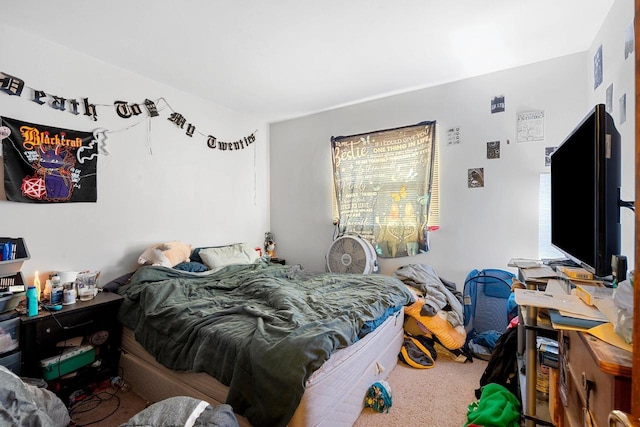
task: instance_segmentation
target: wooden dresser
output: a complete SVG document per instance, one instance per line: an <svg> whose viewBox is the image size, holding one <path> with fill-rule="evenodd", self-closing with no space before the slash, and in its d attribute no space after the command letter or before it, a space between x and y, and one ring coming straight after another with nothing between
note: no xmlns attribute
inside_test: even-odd
<svg viewBox="0 0 640 427"><path fill-rule="evenodd" d="M560 334L559 346L560 352L559 393L563 408L562 425L567 427L590 426L604 427L608 426L608 416L613 408L631 413L631 387L632 353L613 346L586 333L564 330Z"/></svg>

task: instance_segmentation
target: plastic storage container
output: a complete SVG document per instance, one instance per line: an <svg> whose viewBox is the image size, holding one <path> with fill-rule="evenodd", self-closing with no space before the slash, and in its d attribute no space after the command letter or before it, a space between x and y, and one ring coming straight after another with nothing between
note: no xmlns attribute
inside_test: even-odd
<svg viewBox="0 0 640 427"><path fill-rule="evenodd" d="M43 372L43 378L48 381L67 374L94 362L95 358L95 350L93 346L89 345L85 345L70 350L66 350L60 355L48 358L41 361L41 365Z"/></svg>
<svg viewBox="0 0 640 427"><path fill-rule="evenodd" d="M14 310L25 296L25 292L15 293L8 292L0 294L0 313L8 312L9 311Z"/></svg>
<svg viewBox="0 0 640 427"><path fill-rule="evenodd" d="M24 279L21 272L11 277L0 277L0 314L8 312L15 309L20 302L25 298L26 293L25 291L17 292L10 292L9 284L16 285L21 285L24 289Z"/></svg>
<svg viewBox="0 0 640 427"><path fill-rule="evenodd" d="M16 247L14 259L0 261L0 277L14 275L20 271L24 261L30 259L30 255L23 238L18 238L0 237L0 247L3 247L6 242L12 242Z"/></svg>
<svg viewBox="0 0 640 427"><path fill-rule="evenodd" d="M16 318L11 319L0 322L0 355L14 350L19 348L19 338L20 322L20 318L16 317Z"/></svg>
<svg viewBox="0 0 640 427"><path fill-rule="evenodd" d="M0 357L0 365L6 366L10 370L17 375L21 375L21 352L19 351L12 354L6 356Z"/></svg>
<svg viewBox="0 0 640 427"><path fill-rule="evenodd" d="M6 276L0 277L0 293L13 292L21 292L26 291L24 277L21 272L15 273L17 274ZM16 291L15 288L20 289Z"/></svg>

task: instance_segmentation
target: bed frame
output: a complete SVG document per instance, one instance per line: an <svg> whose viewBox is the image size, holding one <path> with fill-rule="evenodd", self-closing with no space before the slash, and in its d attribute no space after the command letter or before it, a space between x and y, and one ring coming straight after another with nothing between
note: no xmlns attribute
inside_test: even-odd
<svg viewBox="0 0 640 427"><path fill-rule="evenodd" d="M293 417L288 425L292 427L324 426L328 427L343 426L352 426L362 411L364 398L368 389L373 383L386 379L397 363L404 333L403 326L404 315L401 311L388 319L375 330L351 346L338 351L318 370L308 379L303 397ZM213 405L225 403L228 388L206 373L181 372L173 371L161 365L135 341L133 330L124 327L122 343L122 354L120 360L121 374L125 380L139 396L151 402L156 402L173 396L186 395L204 400ZM240 426L250 426L248 420L244 417L237 415Z"/></svg>

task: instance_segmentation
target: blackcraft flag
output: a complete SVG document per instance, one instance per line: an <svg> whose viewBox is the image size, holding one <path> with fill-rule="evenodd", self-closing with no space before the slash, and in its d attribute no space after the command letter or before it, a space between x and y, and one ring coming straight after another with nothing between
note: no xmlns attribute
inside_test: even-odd
<svg viewBox="0 0 640 427"><path fill-rule="evenodd" d="M1 141L4 161L4 183L7 200L17 202L40 203L93 202L97 201L97 170L98 142L92 132L84 132L25 122L3 117L0 124L10 130L10 135Z"/></svg>

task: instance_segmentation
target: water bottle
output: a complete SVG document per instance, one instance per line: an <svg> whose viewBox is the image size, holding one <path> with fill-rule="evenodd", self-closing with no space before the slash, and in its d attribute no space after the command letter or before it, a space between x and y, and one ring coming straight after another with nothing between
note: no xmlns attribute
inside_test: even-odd
<svg viewBox="0 0 640 427"><path fill-rule="evenodd" d="M27 290L26 296L28 316L36 316L38 313L38 306L37 291L35 286L29 286Z"/></svg>

